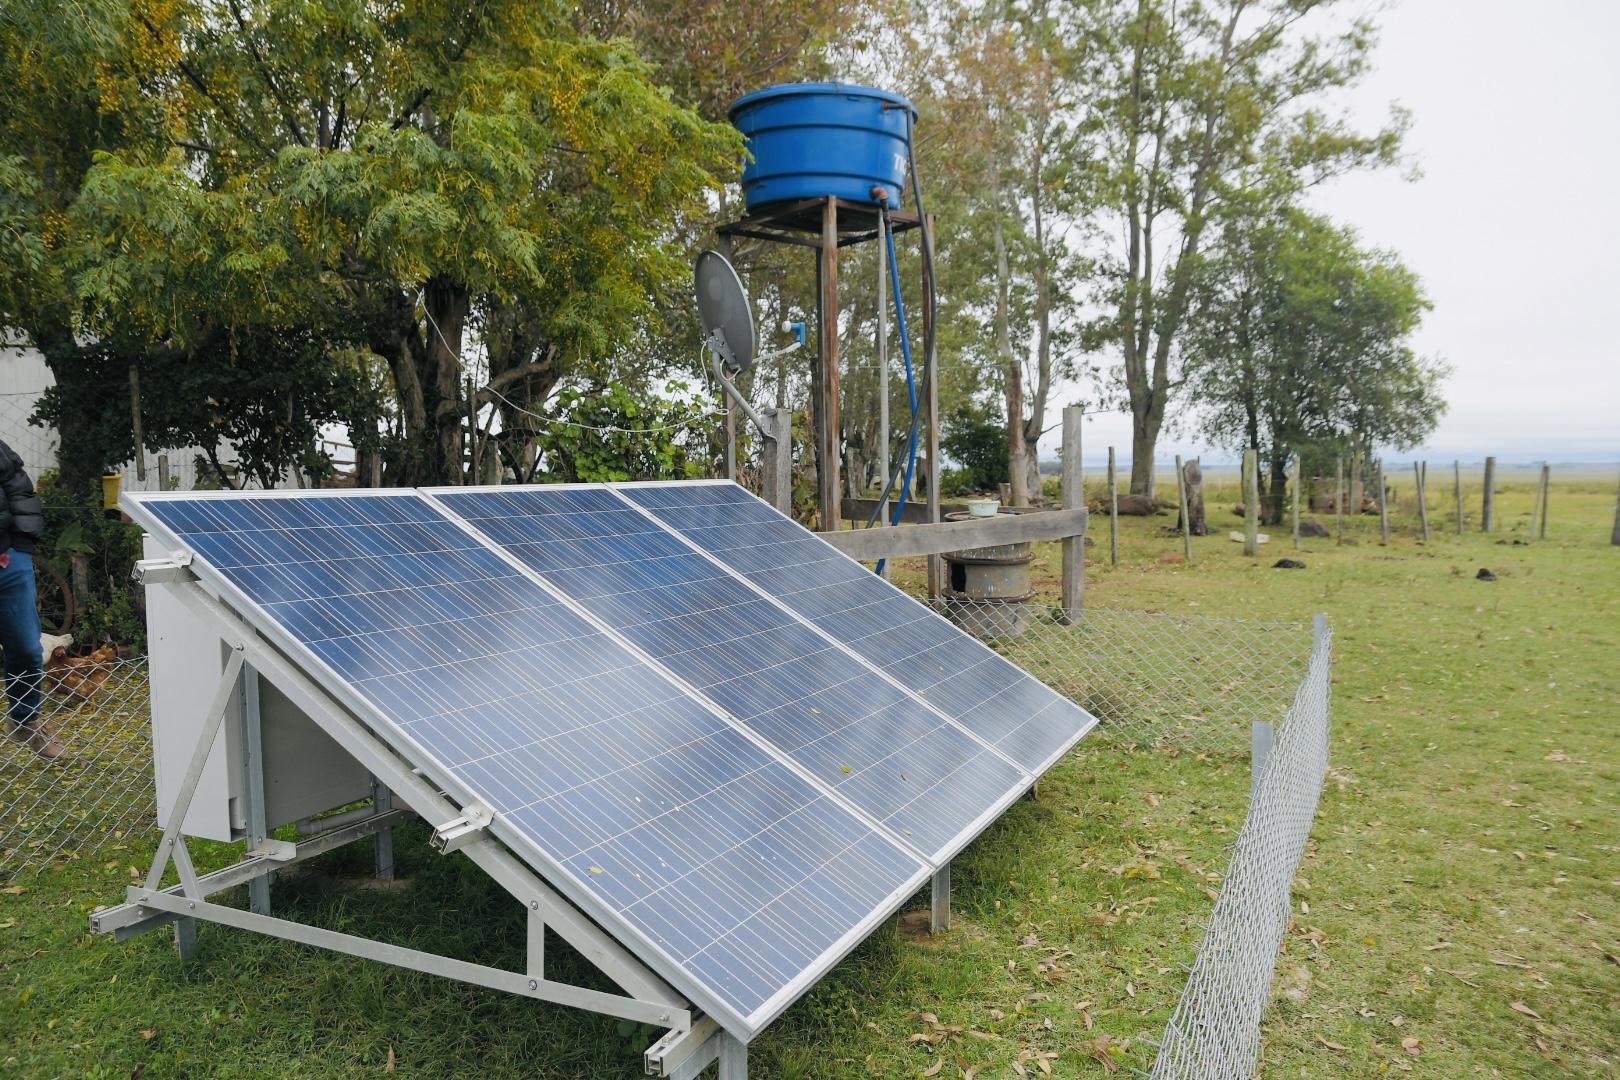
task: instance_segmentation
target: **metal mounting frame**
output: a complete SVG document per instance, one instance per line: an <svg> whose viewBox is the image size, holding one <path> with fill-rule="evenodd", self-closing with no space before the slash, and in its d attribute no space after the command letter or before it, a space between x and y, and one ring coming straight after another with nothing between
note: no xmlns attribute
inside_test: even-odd
<svg viewBox="0 0 1620 1080"><path fill-rule="evenodd" d="M125 903L91 913L90 931L111 934L119 941L173 924L182 959L193 954L199 919L414 970L667 1029L643 1060L650 1075L692 1080L709 1064L719 1062L720 1080L747 1080L746 1043L730 1035L510 853L488 828L488 811L474 803L459 807L220 599L204 589L182 564L162 576L189 611L213 625L231 650L145 882L127 889ZM392 876L390 830L408 811L395 808L396 799L427 820L447 823L435 834L454 833L444 852L460 850L528 910L528 944L524 972L496 968L304 924L269 914L269 874L365 837L377 837L379 876ZM193 869L182 828L210 752L235 702L245 732L257 734L255 681L264 676L373 774L375 789L370 815L339 815L336 827L292 844L263 836L262 776L249 775L249 850L241 863L201 876ZM625 992L618 995L546 979L544 973L545 931L549 927ZM250 886L250 910L210 902L210 896L243 883ZM162 887L171 861L181 881Z"/></svg>

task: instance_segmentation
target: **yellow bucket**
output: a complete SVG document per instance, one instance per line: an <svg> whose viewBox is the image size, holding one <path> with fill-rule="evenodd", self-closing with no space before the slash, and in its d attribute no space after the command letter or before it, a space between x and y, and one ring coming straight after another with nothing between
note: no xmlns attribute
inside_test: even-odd
<svg viewBox="0 0 1620 1080"><path fill-rule="evenodd" d="M103 509L108 510L117 510L122 476L116 473L109 473L101 477L103 500Z"/></svg>

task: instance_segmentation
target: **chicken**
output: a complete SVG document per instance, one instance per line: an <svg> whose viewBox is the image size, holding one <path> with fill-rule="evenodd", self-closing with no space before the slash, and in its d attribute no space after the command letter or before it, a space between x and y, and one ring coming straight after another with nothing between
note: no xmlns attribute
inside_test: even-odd
<svg viewBox="0 0 1620 1080"><path fill-rule="evenodd" d="M68 656L66 645L58 644L47 654L45 668L47 691L59 690L83 703L91 700L110 678L111 666L118 658L116 647L107 644L85 657Z"/></svg>

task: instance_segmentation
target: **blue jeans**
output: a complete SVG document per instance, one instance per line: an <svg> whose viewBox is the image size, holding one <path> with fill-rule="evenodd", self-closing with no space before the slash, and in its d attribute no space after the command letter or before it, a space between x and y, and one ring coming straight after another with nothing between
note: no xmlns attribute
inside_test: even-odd
<svg viewBox="0 0 1620 1080"><path fill-rule="evenodd" d="M0 640L10 719L16 725L32 726L39 717L42 700L43 662L40 624L37 612L33 561L30 553L11 550L7 567L0 570Z"/></svg>

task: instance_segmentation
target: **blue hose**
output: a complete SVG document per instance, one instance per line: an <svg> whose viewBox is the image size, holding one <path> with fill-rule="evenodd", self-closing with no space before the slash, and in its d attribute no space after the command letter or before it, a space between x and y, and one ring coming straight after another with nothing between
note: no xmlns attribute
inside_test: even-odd
<svg viewBox="0 0 1620 1080"><path fill-rule="evenodd" d="M919 403L916 388L903 299L901 291L892 230L886 230L888 257L896 308L901 348L906 376L910 414L906 467L890 526L897 526L900 522L913 480L919 434ZM877 562L875 572L881 575L887 559Z"/></svg>

